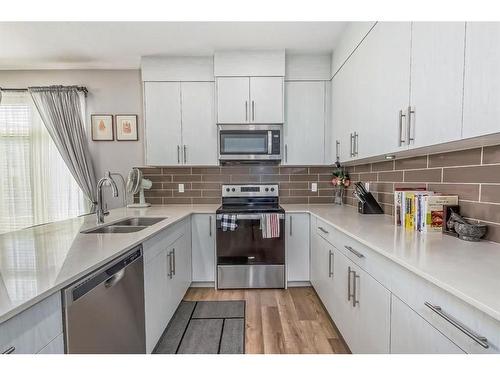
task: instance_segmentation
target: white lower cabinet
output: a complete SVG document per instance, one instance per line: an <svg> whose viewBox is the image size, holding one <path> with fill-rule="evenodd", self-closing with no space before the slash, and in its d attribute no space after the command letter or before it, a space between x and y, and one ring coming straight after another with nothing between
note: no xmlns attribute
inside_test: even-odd
<svg viewBox="0 0 500 375"><path fill-rule="evenodd" d="M192 229L192 276L193 282L215 282L215 214L194 214L191 219Z"/></svg>
<svg viewBox="0 0 500 375"><path fill-rule="evenodd" d="M144 272L146 347L147 353L151 353L158 341L191 283L191 241L190 220L185 220L180 227L176 225L173 229L167 229L163 232L148 240L143 244L145 256ZM155 253L152 258L147 257L146 253Z"/></svg>
<svg viewBox="0 0 500 375"><path fill-rule="evenodd" d="M309 252L310 242L309 215L302 213L298 213L296 214L286 214L285 223L285 229L286 233L285 237L287 253L286 252L287 281L310 281L310 250Z"/></svg>
<svg viewBox="0 0 500 375"><path fill-rule="evenodd" d="M64 338L62 333L58 336L37 353L38 354L64 354Z"/></svg>
<svg viewBox="0 0 500 375"><path fill-rule="evenodd" d="M61 293L56 293L10 319L0 324L0 353L11 354L35 354L41 351L57 337L63 333L62 320Z"/></svg>
<svg viewBox="0 0 500 375"><path fill-rule="evenodd" d="M391 318L391 353L400 354L443 354L454 353L463 354L464 352L450 340L399 299L393 295L392 297Z"/></svg>

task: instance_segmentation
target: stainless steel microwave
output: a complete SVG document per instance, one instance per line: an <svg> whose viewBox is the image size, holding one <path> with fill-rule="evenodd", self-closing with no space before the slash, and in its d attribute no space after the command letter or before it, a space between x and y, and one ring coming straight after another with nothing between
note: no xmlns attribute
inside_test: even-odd
<svg viewBox="0 0 500 375"><path fill-rule="evenodd" d="M281 160L282 148L282 125L218 125L218 136L219 158L221 163L233 161L247 162L270 161L278 162Z"/></svg>

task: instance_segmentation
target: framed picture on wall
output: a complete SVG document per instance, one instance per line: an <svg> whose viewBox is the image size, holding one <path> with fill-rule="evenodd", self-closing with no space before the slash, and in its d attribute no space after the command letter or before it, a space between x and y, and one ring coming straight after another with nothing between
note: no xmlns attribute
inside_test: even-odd
<svg viewBox="0 0 500 375"><path fill-rule="evenodd" d="M116 137L117 141L138 141L138 128L137 124L138 120L138 115L115 115Z"/></svg>
<svg viewBox="0 0 500 375"><path fill-rule="evenodd" d="M92 141L114 141L113 120L113 116L105 114L95 114L91 116L91 125Z"/></svg>

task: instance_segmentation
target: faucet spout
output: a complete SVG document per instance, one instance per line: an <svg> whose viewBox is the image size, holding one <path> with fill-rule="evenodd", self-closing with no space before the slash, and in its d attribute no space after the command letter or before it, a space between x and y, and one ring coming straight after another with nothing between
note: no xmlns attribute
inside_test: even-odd
<svg viewBox="0 0 500 375"><path fill-rule="evenodd" d="M101 224L104 223L104 217L110 213L103 207L103 202L102 189L104 185L110 185L112 189L114 197L118 197L118 188L109 171L107 171L104 177L99 180L97 186L97 207L96 212L97 220L97 224Z"/></svg>

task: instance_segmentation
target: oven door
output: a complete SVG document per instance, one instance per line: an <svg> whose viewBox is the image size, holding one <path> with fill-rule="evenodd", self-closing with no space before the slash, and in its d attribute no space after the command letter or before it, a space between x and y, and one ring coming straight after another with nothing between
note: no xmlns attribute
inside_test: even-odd
<svg viewBox="0 0 500 375"><path fill-rule="evenodd" d="M219 158L221 161L230 160L281 160L281 139L280 132L281 128L273 125L265 126L267 125L219 125Z"/></svg>
<svg viewBox="0 0 500 375"><path fill-rule="evenodd" d="M216 222L217 226L216 238L217 250L217 265L284 265L285 261L285 244L284 235L285 227L284 214L279 214L280 236L276 238L263 238L260 223L261 214L237 214L237 228L233 231L223 231L221 227L221 215L218 213Z"/></svg>

